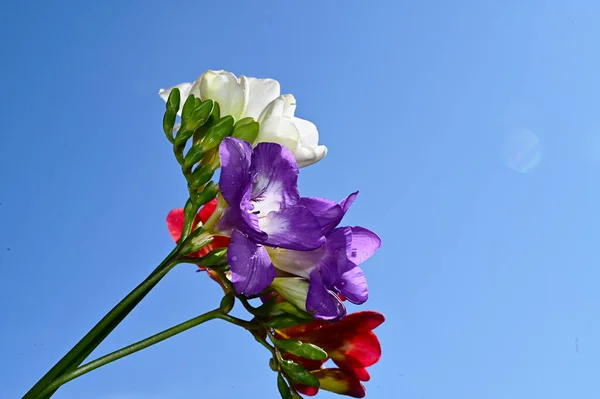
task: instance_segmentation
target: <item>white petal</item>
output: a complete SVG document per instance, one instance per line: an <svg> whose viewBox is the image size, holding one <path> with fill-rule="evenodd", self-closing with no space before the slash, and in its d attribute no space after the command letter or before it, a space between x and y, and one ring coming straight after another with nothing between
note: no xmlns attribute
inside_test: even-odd
<svg viewBox="0 0 600 399"><path fill-rule="evenodd" d="M179 113L180 113L184 103L189 95L191 87L192 87L192 83L182 83L168 89L159 89L159 96L166 102L171 92L174 88L178 88L180 91L180 99L181 97L180 106Z"/></svg>
<svg viewBox="0 0 600 399"><path fill-rule="evenodd" d="M260 126L258 135L253 145L255 145L261 142L272 142L280 144L287 147L293 154L298 147L299 141L299 132L296 126L292 122L291 120L280 117L272 117L262 121Z"/></svg>
<svg viewBox="0 0 600 399"><path fill-rule="evenodd" d="M284 96L279 96L272 101L264 108L259 117L257 121L261 124L267 119L275 117L280 117L283 115L283 111L285 103L285 99Z"/></svg>
<svg viewBox="0 0 600 399"><path fill-rule="evenodd" d="M219 103L221 112L221 116L228 115L232 116L237 120L241 118L246 108L247 83L244 79L242 83L236 76L229 72L221 72L208 71L199 78L198 86L201 100L211 99Z"/></svg>
<svg viewBox="0 0 600 399"><path fill-rule="evenodd" d="M304 147L299 147L294 153L297 163L300 168L313 164L321 160L327 153L327 147L321 145L314 148Z"/></svg>
<svg viewBox="0 0 600 399"><path fill-rule="evenodd" d="M294 116L295 111L296 107L296 100L294 96L290 94L283 95L283 97L285 102L284 105L283 116L287 118L292 119Z"/></svg>
<svg viewBox="0 0 600 399"><path fill-rule="evenodd" d="M319 136L318 131L315 125L310 121L295 117L291 119L298 129L300 133L300 145L304 147L308 147L313 148L318 145Z"/></svg>
<svg viewBox="0 0 600 399"><path fill-rule="evenodd" d="M251 117L258 120L262 112L267 106L269 104L280 95L280 85L278 81L271 79L259 79L251 77L247 77L241 76L240 79L246 79L248 83L248 97L247 106L243 117Z"/></svg>

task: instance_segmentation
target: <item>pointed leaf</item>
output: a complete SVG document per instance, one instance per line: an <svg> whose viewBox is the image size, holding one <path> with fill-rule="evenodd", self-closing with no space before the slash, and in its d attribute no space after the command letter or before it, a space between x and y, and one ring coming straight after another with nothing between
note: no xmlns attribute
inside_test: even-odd
<svg viewBox="0 0 600 399"><path fill-rule="evenodd" d="M277 384L279 392L282 398L283 399L291 399L292 395L290 389L285 380L281 374L278 374L277 380Z"/></svg>
<svg viewBox="0 0 600 399"><path fill-rule="evenodd" d="M306 323L306 320L287 314L282 314L284 315L276 316L271 318L267 321L267 325L273 328L278 329L283 329Z"/></svg>
<svg viewBox="0 0 600 399"><path fill-rule="evenodd" d="M278 347L283 350L287 352L307 359L314 360L326 360L328 356L327 352L315 345L308 343L305 344L300 341L293 339L281 340L273 339L273 343Z"/></svg>
<svg viewBox="0 0 600 399"><path fill-rule="evenodd" d="M280 364L283 370L288 377L296 382L309 386L313 386L318 387L319 383L318 379L314 376L302 366L292 361L286 360L282 360Z"/></svg>
<svg viewBox="0 0 600 399"><path fill-rule="evenodd" d="M209 128L203 141L202 142L202 147L204 151L207 151L218 146L224 138L232 134L233 130L234 120L230 115L228 115L221 119L215 124Z"/></svg>
<svg viewBox="0 0 600 399"><path fill-rule="evenodd" d="M254 142L259 132L259 123L254 121L249 122L241 125L237 125L244 120L240 120L236 125L234 129L233 136L234 137L244 140L250 143Z"/></svg>
<svg viewBox="0 0 600 399"><path fill-rule="evenodd" d="M193 172L189 180L190 187L197 188L207 183L212 177L214 173L212 166L208 165L199 165Z"/></svg>
<svg viewBox="0 0 600 399"><path fill-rule="evenodd" d="M213 267L222 266L227 264L227 248L219 248L209 252L208 254L198 259L198 263L206 267Z"/></svg>

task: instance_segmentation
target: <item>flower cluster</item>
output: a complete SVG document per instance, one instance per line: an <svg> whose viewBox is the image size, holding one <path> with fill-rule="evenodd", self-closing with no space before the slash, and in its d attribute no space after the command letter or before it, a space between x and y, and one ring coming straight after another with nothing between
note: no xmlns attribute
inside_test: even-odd
<svg viewBox="0 0 600 399"><path fill-rule="evenodd" d="M112 309L24 395L23 399L48 399L64 384L86 373L214 319L220 319L246 330L271 353L269 365L277 374L277 387L282 399L301 399L300 394L314 396L320 389L359 398L367 394L362 383L371 379L366 368L376 363L381 355L381 346L373 330L384 321L383 315L369 310L348 315L344 302L362 304L368 300L368 285L360 266L380 248L381 239L365 227L340 225L357 196L356 191L339 202L317 197L301 197L298 186L299 168L316 163L326 155L328 149L318 143L318 130L313 123L295 116L296 101L291 94L281 95L279 83L274 80L236 76L226 71L208 71L192 83L184 83L158 93L166 102L163 129L186 181L189 195L183 208L174 209L167 215L167 226L176 246L150 274ZM171 269L182 263L195 264L223 288L223 296L218 306L212 310L82 365L94 351ZM229 314L238 302L252 316L248 321ZM219 172L218 184L212 179ZM336 367L327 366L330 360Z"/></svg>
<svg viewBox="0 0 600 399"><path fill-rule="evenodd" d="M369 311L347 315L344 301L362 305L368 298L367 280L360 266L380 248L381 240L375 233L361 226L341 226L342 220L359 193L354 192L339 202L317 197L301 197L298 185L299 169L322 159L327 152L326 146L318 145L318 131L314 124L294 116L295 98L289 94L281 96L279 83L274 80L239 77L225 71L208 71L192 83L184 83L158 93L166 100L171 123L175 112L181 116L182 125L173 125L175 146L178 136L194 137L191 150L179 159L190 187L193 215L184 208L172 210L166 219L172 237L177 243L188 235L193 245L187 247L186 256L222 285L226 293L236 296L254 316L249 329L257 339L271 338L274 368L279 374L278 385L283 398L299 397L298 392L311 396L321 389L362 398L366 391L361 382L370 380L366 368L377 362L381 354L379 342L372 330L385 320L381 314ZM218 189L213 192L215 199L203 198L204 207L193 207L195 195L201 196L209 190L210 182L205 186L195 184L194 175L213 171L220 167ZM247 300L261 296L264 304L256 309ZM330 358L338 368L326 368L325 363ZM208 114L215 116L209 123ZM183 105L177 99L187 99ZM215 267L215 257L221 262ZM195 118L203 122L188 121ZM217 136L217 140L205 137Z"/></svg>

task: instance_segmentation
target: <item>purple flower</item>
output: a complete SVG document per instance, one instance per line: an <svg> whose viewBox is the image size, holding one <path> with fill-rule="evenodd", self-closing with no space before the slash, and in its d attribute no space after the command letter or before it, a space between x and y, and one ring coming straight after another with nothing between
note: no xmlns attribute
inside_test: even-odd
<svg viewBox="0 0 600 399"><path fill-rule="evenodd" d="M317 217L327 241L315 251L297 251L285 249L268 250L273 263L280 270L309 279L309 285L306 302L306 309L318 318L327 320L343 318L347 311L337 295L342 295L351 302L357 304L363 304L368 298L368 287L364 274L358 265L368 259L381 245L381 240L376 234L362 227L342 227L336 228L356 197L357 193L353 193L340 203L318 198L303 198L299 202L306 207Z"/></svg>
<svg viewBox="0 0 600 399"><path fill-rule="evenodd" d="M316 250L326 241L318 218L302 203L297 185L297 180L299 171L293 154L283 146L275 143L259 143L253 151L251 145L245 141L233 138L225 138L219 148L222 168L219 185L223 197L228 205L216 229L232 236L228 251L228 259L232 274L232 281L237 292L248 296L255 295L267 288L276 275L276 271L264 246L300 251Z"/></svg>

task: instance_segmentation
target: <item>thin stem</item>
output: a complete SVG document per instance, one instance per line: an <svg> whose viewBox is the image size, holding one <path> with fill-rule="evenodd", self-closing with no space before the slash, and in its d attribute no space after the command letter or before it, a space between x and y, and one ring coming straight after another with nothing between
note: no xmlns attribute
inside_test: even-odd
<svg viewBox="0 0 600 399"><path fill-rule="evenodd" d="M236 317L226 314L220 314L219 318L232 324L239 326L248 330L256 329L255 328L255 326L251 323L245 320L240 319Z"/></svg>
<svg viewBox="0 0 600 399"><path fill-rule="evenodd" d="M215 318L220 318L224 315L220 309L216 309L179 324L145 339L101 357L82 366L68 373L64 374L50 383L40 394L40 397L56 389L66 383L91 371L105 365L127 356L167 339Z"/></svg>
<svg viewBox="0 0 600 399"><path fill-rule="evenodd" d="M79 366L96 347L102 342L148 293L177 263L178 247L176 247L151 274L122 300L110 311L65 355L24 395L23 399L34 399L40 397L41 391L52 392L45 388L55 379L61 375Z"/></svg>
<svg viewBox="0 0 600 399"><path fill-rule="evenodd" d="M226 286L229 291L235 293L235 289L232 283L231 282L225 275L222 271L212 269L216 272L220 279L222 283ZM236 298L240 300L240 301L244 307L250 314L254 315L256 310L248 301L244 296L236 294Z"/></svg>

